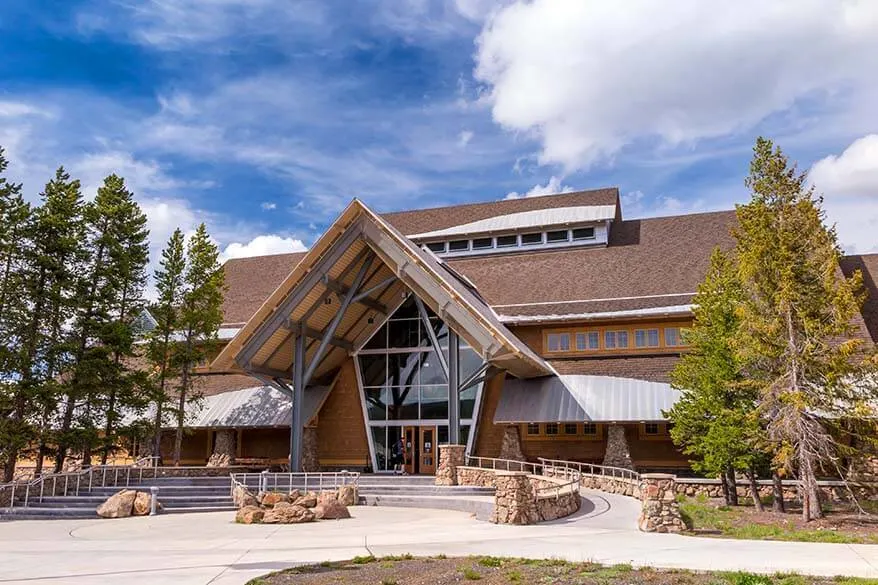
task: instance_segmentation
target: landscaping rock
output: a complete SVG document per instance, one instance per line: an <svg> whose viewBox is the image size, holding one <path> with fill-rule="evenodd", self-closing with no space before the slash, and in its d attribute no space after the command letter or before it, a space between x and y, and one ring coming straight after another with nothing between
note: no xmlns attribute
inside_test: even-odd
<svg viewBox="0 0 878 585"><path fill-rule="evenodd" d="M257 506L246 506L239 509L236 514L236 522L245 524L261 523L266 512Z"/></svg>
<svg viewBox="0 0 878 585"><path fill-rule="evenodd" d="M142 516L149 515L150 511L152 495L146 492L138 491L140 492L136 492L136 496L133 503L133 510L132 512L134 516Z"/></svg>
<svg viewBox="0 0 878 585"><path fill-rule="evenodd" d="M268 492L263 494L259 502L263 507L273 507L279 503L289 503L289 497L287 494L279 492Z"/></svg>
<svg viewBox="0 0 878 585"><path fill-rule="evenodd" d="M315 514L309 509L301 506L280 502L273 508L265 512L262 522L268 524L276 523L285 524L294 524L311 522L316 519Z"/></svg>
<svg viewBox="0 0 878 585"><path fill-rule="evenodd" d="M358 491L356 485L343 485L338 488L337 493L338 494L337 498L339 502L346 506L350 506L357 505L359 500Z"/></svg>
<svg viewBox="0 0 878 585"><path fill-rule="evenodd" d="M100 517L107 518L119 518L131 516L137 494L135 490L124 489L111 496L97 508L97 513Z"/></svg>
<svg viewBox="0 0 878 585"><path fill-rule="evenodd" d="M325 500L318 504L314 509L314 514L317 520L343 519L352 517L347 507L337 500L333 500Z"/></svg>
<svg viewBox="0 0 878 585"><path fill-rule="evenodd" d="M292 502L293 505L300 506L306 508L313 508L317 506L317 496L314 494L309 492L309 493L302 495Z"/></svg>

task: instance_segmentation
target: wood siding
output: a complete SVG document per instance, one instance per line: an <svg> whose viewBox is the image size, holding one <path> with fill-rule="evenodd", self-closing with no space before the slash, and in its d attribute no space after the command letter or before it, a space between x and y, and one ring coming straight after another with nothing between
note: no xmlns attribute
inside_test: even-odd
<svg viewBox="0 0 878 585"><path fill-rule="evenodd" d="M318 414L317 432L318 436L318 456L322 467L337 467L341 466L364 467L369 464L370 458L366 430L353 358L348 358L343 364L337 381Z"/></svg>

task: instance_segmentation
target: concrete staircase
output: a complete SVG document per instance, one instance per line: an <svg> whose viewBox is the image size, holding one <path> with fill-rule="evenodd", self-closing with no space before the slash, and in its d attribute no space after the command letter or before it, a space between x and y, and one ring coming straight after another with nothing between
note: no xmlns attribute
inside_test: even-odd
<svg viewBox="0 0 878 585"><path fill-rule="evenodd" d="M96 518L96 507L110 496L122 489L131 489L149 492L152 486L159 487L158 500L163 508L162 513L173 513L234 510L230 489L230 480L228 476L214 477L166 478L145 479L141 482L133 482L126 486L81 488L78 495L43 497L41 501L32 498L28 507L17 507L0 509L0 519L87 518Z"/></svg>
<svg viewBox="0 0 878 585"><path fill-rule="evenodd" d="M361 505L448 509L468 512L480 519L488 519L493 511L493 488L460 486L446 487L435 486L433 476L360 475L358 489ZM158 499L163 507L162 514L216 511L230 511L235 510L230 492L230 477L159 478L132 483L126 488L150 492L152 485L159 488ZM27 508L0 509L0 519L96 518L95 508L111 495L127 486L112 487L94 487L90 490L82 489L78 495L44 497L41 502L33 500ZM268 482L268 490L288 491L292 489L304 490L306 486L302 478L294 478L291 485L288 478ZM246 483L254 493L259 491L259 476L250 474ZM312 477L307 484L307 490L319 491L322 485ZM331 481L324 479L323 489L332 489Z"/></svg>

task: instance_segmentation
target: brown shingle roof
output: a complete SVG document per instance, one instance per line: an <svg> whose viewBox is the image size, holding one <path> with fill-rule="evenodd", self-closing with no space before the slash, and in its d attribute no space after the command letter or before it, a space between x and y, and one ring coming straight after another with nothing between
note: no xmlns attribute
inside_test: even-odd
<svg viewBox="0 0 878 585"><path fill-rule="evenodd" d="M223 304L224 325L240 326L248 320L298 263L305 254L304 252L232 259L224 264L226 291Z"/></svg>
<svg viewBox="0 0 878 585"><path fill-rule="evenodd" d="M873 341L878 343L878 254L869 254L867 255L856 255L844 257L841 261L841 268L846 277L851 277L856 270L861 270L865 290L868 295L862 309L862 317Z"/></svg>
<svg viewBox="0 0 878 585"><path fill-rule="evenodd" d="M636 379L654 382L661 382L670 383L669 374L679 359L679 355L665 355L624 357L588 358L551 360L550 363L556 370L560 374L600 375Z"/></svg>
<svg viewBox="0 0 878 585"><path fill-rule="evenodd" d="M602 247L463 258L448 261L452 266L471 280L499 314L506 315L537 315L611 311L687 304L707 271L710 254L716 246L729 250L734 244L730 231L736 220L734 211L718 212L617 222L612 223L609 246Z"/></svg>
<svg viewBox="0 0 878 585"><path fill-rule="evenodd" d="M604 188L579 192L536 197L531 197L442 207L382 214L382 218L405 235L409 235L443 229L471 222L507 214L550 208L595 205L619 205L619 193L617 188ZM617 208L617 216L621 218L620 212Z"/></svg>

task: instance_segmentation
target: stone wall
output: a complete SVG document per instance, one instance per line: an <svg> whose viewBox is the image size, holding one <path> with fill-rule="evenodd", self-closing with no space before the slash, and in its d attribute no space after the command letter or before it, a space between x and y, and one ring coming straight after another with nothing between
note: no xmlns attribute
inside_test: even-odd
<svg viewBox="0 0 878 585"><path fill-rule="evenodd" d="M616 467L634 470L624 426L620 425L610 425L607 429L607 440L606 449L603 461L604 466Z"/></svg>
<svg viewBox="0 0 878 585"><path fill-rule="evenodd" d="M519 428L519 425L507 425L504 431L499 456L500 459L520 461L528 460L522 450Z"/></svg>
<svg viewBox="0 0 878 585"><path fill-rule="evenodd" d="M449 445L439 445L439 463L435 478L435 485L444 486L451 486L458 485L459 480L458 477L457 469L465 464L465 445Z"/></svg>
<svg viewBox="0 0 878 585"><path fill-rule="evenodd" d="M458 485L466 486L487 487L495 487L495 473L493 470L474 467L461 466L457 468L457 477Z"/></svg>
<svg viewBox="0 0 878 585"><path fill-rule="evenodd" d="M642 506L638 524L640 530L645 532L676 533L685 529L676 499L675 476L668 474L642 474L640 487Z"/></svg>
<svg viewBox="0 0 878 585"><path fill-rule="evenodd" d="M825 501L842 502L850 501L851 490L857 498L866 499L874 499L878 494L878 483L867 483L849 482L847 487L842 481L818 481L821 496ZM676 493L690 497L704 496L710 498L723 498L722 486L719 480L692 478L677 478L675 489ZM797 482L789 480L782 481L784 499L788 501L799 501ZM770 480L760 480L758 482L759 496L765 498L773 495L773 486ZM738 498L751 498L751 492L749 483L739 480L737 487Z"/></svg>
<svg viewBox="0 0 878 585"><path fill-rule="evenodd" d="M606 476L590 475L582 475L580 482L581 487L635 498L639 500L641 496L640 489L640 481L635 479L615 478Z"/></svg>
<svg viewBox="0 0 878 585"><path fill-rule="evenodd" d="M525 525L539 522L540 518L532 485L527 473L511 471L496 471L494 480L496 489L494 510L492 516L492 522L500 524L506 524Z"/></svg>
<svg viewBox="0 0 878 585"><path fill-rule="evenodd" d="M529 479L534 490L537 511L541 521L548 521L570 516L579 510L581 506L581 498L575 485L570 485L570 480L563 477L558 478L530 475Z"/></svg>
<svg viewBox="0 0 878 585"><path fill-rule="evenodd" d="M320 466L318 454L318 432L316 427L304 427L303 432L302 459L302 470L306 472L315 472L320 471Z"/></svg>

